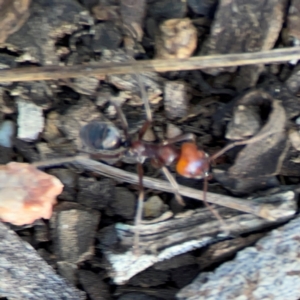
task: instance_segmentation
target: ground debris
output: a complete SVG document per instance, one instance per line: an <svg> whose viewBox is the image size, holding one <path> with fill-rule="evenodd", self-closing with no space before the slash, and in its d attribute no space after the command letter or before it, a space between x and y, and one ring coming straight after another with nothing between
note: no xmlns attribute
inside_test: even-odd
<svg viewBox="0 0 300 300"><path fill-rule="evenodd" d="M187 9L186 1L178 0L154 0L152 4L152 5L149 6L148 11L149 16L155 19L160 22L167 19L182 18L186 15Z"/></svg>
<svg viewBox="0 0 300 300"><path fill-rule="evenodd" d="M300 280L298 275L300 267L298 256L300 246L299 241L299 217L296 219L272 232L258 242L254 247L250 247L240 251L234 260L221 266L211 273L203 273L191 284L180 291L177 295L177 299L183 300L220 299L236 299L241 295L245 295L252 299L272 299L276 300L284 299L295 300L300 298L300 290L299 288Z"/></svg>
<svg viewBox="0 0 300 300"><path fill-rule="evenodd" d="M125 284L132 277L138 273L157 263L198 248L204 247L219 240L222 235L218 221L208 214L206 210L201 209L188 213L184 213L173 219L158 223L140 225L140 248L143 253L139 256L134 255L132 249L134 226L118 223L114 226L107 227L100 231L98 237L99 243L98 247L102 250L106 258L110 265L109 273L116 284ZM273 223L254 216L223 208L216 208L221 215L226 217L225 221L232 235L238 235L270 226ZM289 203L291 211L295 209L294 204L294 192L281 193L273 196L276 201L284 201L285 205ZM293 213L287 218L288 219L292 218ZM286 221L286 218L281 219Z"/></svg>
<svg viewBox="0 0 300 300"><path fill-rule="evenodd" d="M197 31L190 19L186 18L184 19L171 19L164 22L160 25L159 29L160 29L156 37L156 59L165 59L176 58L180 59L190 57L196 49L197 45Z"/></svg>
<svg viewBox="0 0 300 300"><path fill-rule="evenodd" d="M84 288L91 300L111 300L111 298L108 284L104 283L102 280L101 276L98 275L90 271L82 270L81 269L78 273L79 281L80 283Z"/></svg>
<svg viewBox="0 0 300 300"><path fill-rule="evenodd" d="M0 43L4 43L8 36L19 30L29 17L29 7L31 3L31 0L0 0L0 26L1 30L0 31Z"/></svg>
<svg viewBox="0 0 300 300"><path fill-rule="evenodd" d="M53 238L57 241L54 246L56 256L58 261L63 261L76 264L85 260L93 255L93 239L96 232L96 228L100 219L100 214L93 210L89 210L75 203L70 203L64 202L56 206L54 214L50 221L51 225Z"/></svg>
<svg viewBox="0 0 300 300"><path fill-rule="evenodd" d="M146 0L121 0L120 3L120 12L122 19L124 28L123 29L127 34L128 36L133 37L138 41L141 41L144 33L143 30L143 24L146 11L146 4L147 6Z"/></svg>
<svg viewBox="0 0 300 300"><path fill-rule="evenodd" d="M286 113L280 101L274 99L268 94L259 90L255 90L247 93L234 103L234 115L228 129L235 139L239 139L245 135L249 135L249 127L256 131L258 123L253 123L253 118L249 118L250 114L247 114L247 118L243 120L239 120L243 124L236 123L237 114L239 114L239 105L248 107L255 106L262 110L268 107L271 111L265 124L260 129L256 136L266 133L270 133L269 137L247 145L237 155L234 165L230 167L227 171L220 169L216 169L213 171L216 179L233 192L238 193L248 193L266 187L270 187L278 185L274 176L279 174L281 167L289 146L285 130L287 119ZM237 132L241 136L236 136Z"/></svg>
<svg viewBox="0 0 300 300"><path fill-rule="evenodd" d="M55 51L55 43L57 38L73 32L79 28L79 24L76 24L76 18L79 19L79 14L85 10L75 1L69 0L52 0L46 1L38 0L36 1L32 1L32 5L30 7L30 16L25 24L21 27L19 31L9 36L5 43L1 45L9 47L12 51L21 49L27 51L23 55L23 60L28 61L37 62L43 65L58 65L58 57Z"/></svg>
<svg viewBox="0 0 300 300"><path fill-rule="evenodd" d="M283 23L286 4L286 0L270 0L263 2L259 0L252 1L242 0L221 0L218 6L214 21L211 29L209 38L205 41L200 51L201 55L205 55L221 53L229 53L252 52L271 49L277 40ZM241 90L255 86L259 76L263 70L263 66L257 65L242 67L236 85L237 89ZM232 68L214 68L205 70L205 72L212 75L216 75L224 71L236 72L236 67Z"/></svg>
<svg viewBox="0 0 300 300"><path fill-rule="evenodd" d="M5 225L0 222L0 249L1 253L0 266L0 274L1 278L0 285L1 296L10 299L45 299L58 300L63 299L78 300L85 299L83 292L76 289L70 285L63 279L55 273L53 269L41 259L34 249L27 243L22 241L13 231L8 229Z"/></svg>
<svg viewBox="0 0 300 300"><path fill-rule="evenodd" d="M190 89L186 82L180 81L167 81L164 86L164 106L166 115L169 119L182 118L186 117L189 111L189 101L191 97L189 93Z"/></svg>
<svg viewBox="0 0 300 300"><path fill-rule="evenodd" d="M173 300L179 289L188 284L203 270L232 259L236 252L254 243L273 228L294 217L296 209L295 195L299 190L300 135L299 66L294 67L299 51L295 46L299 45L298 30L298 1L277 0L255 1L235 0L38 0L32 1L26 13L31 15L19 30L12 34L2 44L0 31L0 71L3 80L0 84L0 162L17 161L35 162L54 158L57 163L42 162L38 165L60 180L64 187L50 222L41 220L29 225L12 227L24 241L28 241L46 261L70 282L86 291L89 299ZM213 178L209 177L207 199L230 227L230 235L222 230L218 222L202 205L204 182L176 177L185 206L175 207L174 188L148 160L143 163L145 195L144 218L141 226L140 257L133 250L135 227L133 223L139 191L139 185L134 156L127 155L139 129L145 124L144 93L148 97L152 114L152 124L143 138L153 145L181 134L188 139L194 136L197 147L212 155L230 141L245 141L264 133L264 138L229 150L212 162ZM21 101L37 108L38 114L23 113L18 107ZM128 140L124 123L115 105L120 106L128 122ZM17 1L10 1L0 13L2 18ZM12 12L12 22L26 1L19 0L20 6ZM255 61L271 62L266 65L244 66ZM188 58L198 53L213 56ZM244 196L239 198L228 196L229 192ZM175 173L176 166L170 166L171 175ZM11 130L19 123L19 132ZM183 142L173 145L179 150ZM277 48L263 53L259 50ZM110 139L103 139L105 131ZM243 67L237 67L236 58Z"/></svg>
<svg viewBox="0 0 300 300"><path fill-rule="evenodd" d="M300 30L299 32L300 20L299 16L300 10L300 5L299 1L295 0L292 0L290 5L288 14L287 19L287 31L289 38L293 39L294 44L297 45L299 44L300 40Z"/></svg>
<svg viewBox="0 0 300 300"><path fill-rule="evenodd" d="M44 119L43 112L42 108L31 102L29 102L19 97L16 101L18 106L18 133L17 137L22 140L27 141L33 141L38 139L39 134L43 131L44 125Z"/></svg>

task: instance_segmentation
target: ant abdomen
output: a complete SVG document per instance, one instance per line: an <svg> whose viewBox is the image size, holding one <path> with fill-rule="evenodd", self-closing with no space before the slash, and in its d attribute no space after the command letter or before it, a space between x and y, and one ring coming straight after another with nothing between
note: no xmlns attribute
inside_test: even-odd
<svg viewBox="0 0 300 300"><path fill-rule="evenodd" d="M198 179L207 177L209 172L210 162L209 156L202 150L198 150L196 145L193 143L184 143L181 147L181 153L176 165L176 169L178 174L187 178L191 178Z"/></svg>
<svg viewBox="0 0 300 300"><path fill-rule="evenodd" d="M120 146L121 142L121 138L120 133L118 129L112 125L106 122L92 121L86 125L81 128L80 133L80 137L83 143L87 146L95 150L112 150L116 149Z"/></svg>

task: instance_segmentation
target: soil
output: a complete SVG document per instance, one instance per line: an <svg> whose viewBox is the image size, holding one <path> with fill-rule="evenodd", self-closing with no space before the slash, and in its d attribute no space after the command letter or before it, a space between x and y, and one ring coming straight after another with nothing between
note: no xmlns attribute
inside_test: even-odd
<svg viewBox="0 0 300 300"><path fill-rule="evenodd" d="M7 244L13 253L21 253L28 243L34 248L30 255L40 257L54 269L49 274L43 270L48 267L38 260L35 264L41 264L41 276L59 276L64 282L53 280L53 286L70 287L66 295L36 294L25 282L16 286L17 280L8 280L0 289L1 299L142 299L206 299L193 297L181 290L199 276L215 270L225 262L232 261L238 251L254 245L257 241L294 217L300 180L299 156L300 76L297 60L283 63L217 67L200 70L180 70L166 72L142 71L129 73L42 80L33 77L25 81L0 82L0 164L5 165L12 161L34 164L45 160L88 155L89 161L80 160L41 168L43 171L58 178L64 186L50 220L40 219L29 225L17 226L6 223L1 231L13 234ZM299 45L300 7L297 1L273 0L262 1L232 0L118 0L14 0L0 0L0 69L7 70L17 68L58 66L62 67L83 66L149 60L187 59L194 56L257 52ZM176 164L167 167L177 184L192 188L189 195L182 193L183 207L175 187L163 188L158 180L167 180L164 174L149 158L143 162L145 200L143 225L134 226L140 187L137 180L110 170L106 171L97 161L132 174L137 174L137 162L134 155L129 156L131 140L136 139L148 116L144 104L145 100L149 104L152 115L151 125L142 138L149 143L158 144L182 134L193 134L197 147L213 158L209 172L198 179L182 177L176 173ZM203 204L203 176L208 180L207 201L213 203L213 212ZM137 227L140 233L139 254L134 251L134 233ZM215 154L229 144L247 140L225 152L219 156ZM32 266L24 274L32 272L37 278L39 271ZM13 231L26 243L18 246ZM9 260L9 252L6 247L2 258ZM25 255L20 261L15 257L15 263L22 265L26 259ZM222 228L216 216L231 229ZM269 217L274 208L278 214L273 219ZM207 299L223 299L221 291L216 298ZM0 257L0 269L5 268ZM178 150L183 144L174 143ZM250 296L255 288L248 288ZM128 122L128 133L123 129ZM15 266L17 275L22 271ZM118 107L125 118L120 117Z"/></svg>

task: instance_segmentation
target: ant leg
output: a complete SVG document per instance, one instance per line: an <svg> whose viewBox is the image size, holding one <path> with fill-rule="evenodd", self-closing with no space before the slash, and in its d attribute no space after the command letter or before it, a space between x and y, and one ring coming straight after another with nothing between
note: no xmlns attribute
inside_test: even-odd
<svg viewBox="0 0 300 300"><path fill-rule="evenodd" d="M217 211L208 203L206 199L206 195L208 188L208 182L207 177L204 178L203 187L203 201L205 205L216 218L219 222L221 226L222 230L223 228L225 232L225 235L229 235L228 227L224 220L223 219Z"/></svg>
<svg viewBox="0 0 300 300"><path fill-rule="evenodd" d="M185 206L185 204L182 197L179 193L179 189L178 185L176 181L168 169L164 166L161 168L164 174L171 184L174 190L174 192L177 202L183 206Z"/></svg>
<svg viewBox="0 0 300 300"><path fill-rule="evenodd" d="M195 142L195 135L191 133L186 133L188 134L182 134L173 138L168 139L162 143L165 145L173 144L179 142L187 141L191 141Z"/></svg>
<svg viewBox="0 0 300 300"><path fill-rule="evenodd" d="M253 137L247 140L237 141L230 144L229 144L219 151L210 157L211 162L213 160L214 160L232 148L236 146L249 144L254 143L272 134L276 133L276 131L274 132L266 132Z"/></svg>
<svg viewBox="0 0 300 300"><path fill-rule="evenodd" d="M134 243L133 247L135 255L139 256L139 243L140 231L140 227L142 219L143 208L144 196L143 177L143 167L141 163L137 163L137 169L139 181L139 194L137 206L137 210L135 218L135 226L134 239Z"/></svg>
<svg viewBox="0 0 300 300"><path fill-rule="evenodd" d="M143 125L139 132L138 137L139 139L143 139L142 138L148 129L151 125L152 121L152 115L150 106L146 91L144 86L141 81L140 75L137 74L136 77L139 88L140 89L141 97L143 101L145 109L146 115L146 120Z"/></svg>

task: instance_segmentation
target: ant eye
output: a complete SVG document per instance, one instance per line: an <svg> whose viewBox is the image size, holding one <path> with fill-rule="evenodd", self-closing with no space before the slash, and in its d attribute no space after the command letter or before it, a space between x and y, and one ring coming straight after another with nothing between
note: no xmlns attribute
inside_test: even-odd
<svg viewBox="0 0 300 300"><path fill-rule="evenodd" d="M96 150L112 150L118 148L121 142L120 134L117 128L104 122L92 122L82 127L80 133L80 137L83 143L87 146Z"/></svg>

